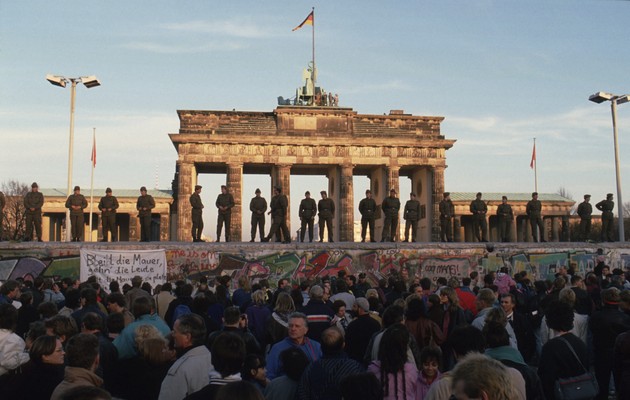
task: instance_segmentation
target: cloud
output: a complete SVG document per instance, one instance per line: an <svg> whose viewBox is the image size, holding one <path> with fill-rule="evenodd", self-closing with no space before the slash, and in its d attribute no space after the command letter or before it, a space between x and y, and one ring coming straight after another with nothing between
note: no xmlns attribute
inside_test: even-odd
<svg viewBox="0 0 630 400"><path fill-rule="evenodd" d="M233 19L221 21L206 21L200 20L177 23L162 24L162 28L171 31L189 33L194 33L209 34L242 38L260 38L273 36L273 34L269 29L256 26L252 19Z"/></svg>
<svg viewBox="0 0 630 400"><path fill-rule="evenodd" d="M205 53L217 51L233 51L243 49L249 46L244 44L231 41L224 41L220 42L214 42L202 43L195 45L183 45L175 43L169 44L165 43L147 42L132 42L124 44L121 47L133 50L138 50L155 53L164 54L188 54Z"/></svg>

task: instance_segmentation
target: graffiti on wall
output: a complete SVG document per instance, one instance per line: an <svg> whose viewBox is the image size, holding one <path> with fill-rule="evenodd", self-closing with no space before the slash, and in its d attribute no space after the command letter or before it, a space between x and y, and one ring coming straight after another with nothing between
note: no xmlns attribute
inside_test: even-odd
<svg viewBox="0 0 630 400"><path fill-rule="evenodd" d="M268 279L272 284L281 278L286 278L296 282L334 276L343 270L353 274L366 271L373 283L395 271L407 270L410 276L431 278L434 282L438 277L465 277L472 271L483 273L507 267L511 274L524 271L533 279L551 279L560 267L573 267L582 277L601 261L613 268L630 269L630 248L615 248L599 250L594 248L562 250L545 248L533 248L525 250L515 247L509 247L491 252L481 247L446 249L437 247L360 249L306 249L276 250L259 247L255 249L248 248L238 252L221 252L219 248L201 249L196 246L184 246L180 248L165 249L168 280L186 279L197 280L202 276L212 277L229 274L235 281L243 275L255 280ZM0 281L19 278L31 280L40 275L47 277L79 277L80 264L79 249L56 249L18 250L0 248Z"/></svg>

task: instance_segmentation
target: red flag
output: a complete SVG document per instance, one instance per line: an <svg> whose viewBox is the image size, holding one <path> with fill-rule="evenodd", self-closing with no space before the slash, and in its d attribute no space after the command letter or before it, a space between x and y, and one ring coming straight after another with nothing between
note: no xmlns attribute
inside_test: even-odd
<svg viewBox="0 0 630 400"><path fill-rule="evenodd" d="M531 157L530 168L533 169L536 162L536 147L534 142L533 148L532 159Z"/></svg>
<svg viewBox="0 0 630 400"><path fill-rule="evenodd" d="M312 11L305 19L304 21L292 30L293 31L295 31L301 28L305 25L314 25L314 11Z"/></svg>
<svg viewBox="0 0 630 400"><path fill-rule="evenodd" d="M91 158L93 169L96 165L96 150L95 133L93 136L93 144Z"/></svg>

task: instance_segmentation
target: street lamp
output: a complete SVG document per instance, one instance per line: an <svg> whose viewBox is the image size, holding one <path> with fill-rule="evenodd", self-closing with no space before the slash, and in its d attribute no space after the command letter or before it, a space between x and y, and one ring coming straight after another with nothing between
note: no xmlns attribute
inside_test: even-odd
<svg viewBox="0 0 630 400"><path fill-rule="evenodd" d="M72 78L68 78L61 76L47 74L46 79L53 85L65 88L67 83L71 83L70 123L69 142L68 168L67 189L67 195L69 196L73 193L72 188L73 155L74 125L75 95L76 97L76 86L78 82L83 83L88 89L93 87L100 86L99 80L94 76L87 76ZM70 210L67 208L66 215L66 240L71 241L70 218Z"/></svg>
<svg viewBox="0 0 630 400"><path fill-rule="evenodd" d="M605 92L598 92L588 97L590 101L600 104L606 101L610 101L611 105L613 128L615 160L616 180L617 192L618 216L619 240L625 243L623 206L620 174L617 127L617 105L626 103L630 101L630 95L616 95Z"/></svg>

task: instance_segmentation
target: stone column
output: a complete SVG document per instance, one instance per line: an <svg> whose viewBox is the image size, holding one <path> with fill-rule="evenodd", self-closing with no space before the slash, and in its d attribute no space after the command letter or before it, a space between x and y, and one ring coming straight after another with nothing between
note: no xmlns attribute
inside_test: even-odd
<svg viewBox="0 0 630 400"><path fill-rule="evenodd" d="M513 242L518 242L517 231L518 233L517 224L518 223L516 217L513 217L511 222L510 229L510 241Z"/></svg>
<svg viewBox="0 0 630 400"><path fill-rule="evenodd" d="M42 215L42 240L46 241L47 242L51 241L54 236L52 233L51 226L51 220L50 216L44 215ZM2 216L0 213L0 217ZM0 223L2 223L1 219Z"/></svg>
<svg viewBox="0 0 630 400"><path fill-rule="evenodd" d="M141 237L140 223L137 214L133 215L132 213L129 218L129 241L140 241Z"/></svg>
<svg viewBox="0 0 630 400"><path fill-rule="evenodd" d="M560 219L557 217L551 217L551 238L553 242L558 242L560 238Z"/></svg>
<svg viewBox="0 0 630 400"><path fill-rule="evenodd" d="M170 230L170 222L169 224L170 219L168 213L161 213L160 216L160 241L168 241L170 240L169 236Z"/></svg>
<svg viewBox="0 0 630 400"><path fill-rule="evenodd" d="M227 171L226 184L230 193L232 194L235 204L231 211L230 234L230 241L242 241L242 188L243 184L242 180L243 170L243 164L227 164Z"/></svg>
<svg viewBox="0 0 630 400"><path fill-rule="evenodd" d="M290 188L291 164L280 164L273 166L272 171L271 182L272 188L271 193L273 193L273 187L278 186L282 187L282 194L286 195L288 200L289 200L288 205L286 221L289 232L291 232L291 205ZM272 222L269 218L266 226L270 227Z"/></svg>
<svg viewBox="0 0 630 400"><path fill-rule="evenodd" d="M432 228L431 241L438 242L440 239L439 235L440 230L439 211L439 203L443 197L444 187L444 174L445 166L436 166L433 168L432 187L432 204L428 207L430 216L432 220Z"/></svg>
<svg viewBox="0 0 630 400"><path fill-rule="evenodd" d="M453 241L456 242L463 242L464 240L465 232L464 234L464 229L461 223L461 216L454 216L452 220L452 223L454 223L453 230Z"/></svg>
<svg viewBox="0 0 630 400"><path fill-rule="evenodd" d="M178 217L177 236L177 240L181 242L186 241L192 241L192 236L191 232L192 226L191 211L191 207L189 199L190 195L194 192L194 187L197 181L197 173L194 163L177 161L177 166L179 173L178 181L177 206ZM135 226L134 220L130 220L130 226Z"/></svg>
<svg viewBox="0 0 630 400"><path fill-rule="evenodd" d="M339 240L343 242L354 242L354 208L353 185L353 165L348 164L341 166L340 189L339 198L340 196L339 209L337 212L339 213Z"/></svg>

